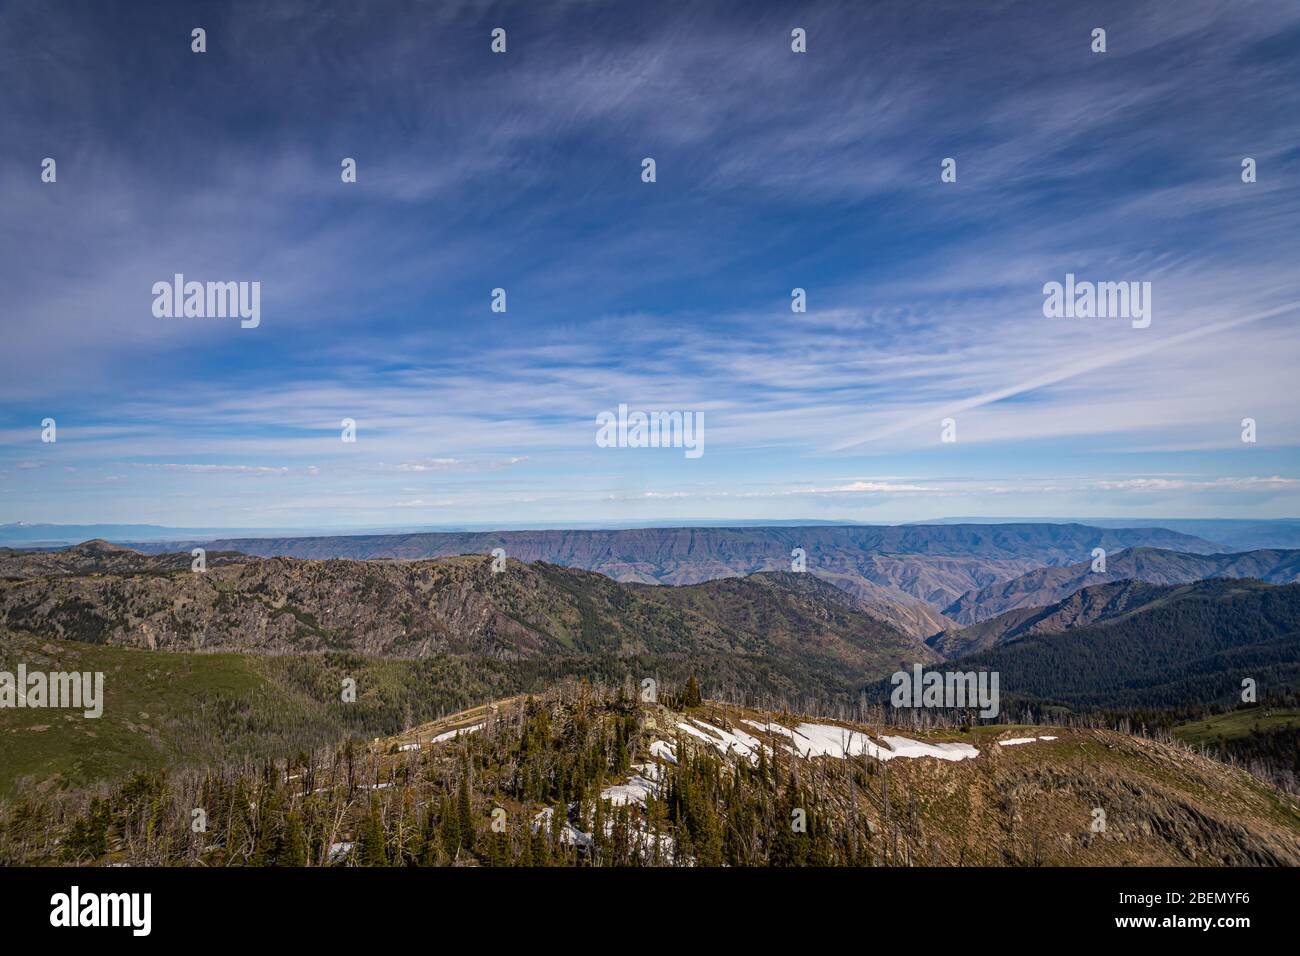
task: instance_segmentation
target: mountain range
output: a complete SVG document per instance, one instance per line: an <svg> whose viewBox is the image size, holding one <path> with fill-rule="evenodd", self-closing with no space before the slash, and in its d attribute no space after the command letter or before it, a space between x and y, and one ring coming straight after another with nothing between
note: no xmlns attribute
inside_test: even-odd
<svg viewBox="0 0 1300 956"><path fill-rule="evenodd" d="M772 681L790 691L834 688L842 692L906 663L938 659L922 641L883 622L852 595L810 575L777 571L675 587L623 584L592 571L508 560L497 573L491 556L470 555L419 561L312 560L251 557L218 552L205 573L195 573L186 554L146 555L97 541L58 553L0 554L0 627L55 638L146 649L197 652L309 653L339 651L394 658L426 658L450 655L556 663L570 657L620 659L725 658L766 686Z"/></svg>
<svg viewBox="0 0 1300 956"><path fill-rule="evenodd" d="M505 550L508 556L525 562L540 561L597 572L620 582L673 585L693 584L721 577L792 570L796 548L802 550L808 571L857 596L880 618L921 639L954 626L942 610L968 594L1047 565L1071 564L1090 556L1095 547L1113 551L1134 547L1156 547L1206 555L1220 549L1211 541L1159 528L1102 529L1079 525L1025 524L1017 525L873 526L805 526L548 531L519 531L264 538L226 538L207 541L143 542L132 546L153 554L201 547L264 557L383 559L415 560Z"/></svg>
<svg viewBox="0 0 1300 956"><path fill-rule="evenodd" d="M1208 700L1224 700L1247 664L1289 686L1293 681L1284 656L1300 657L1294 642L1300 610L1295 551L1200 556L1143 548L1120 552L1101 576L1084 565L1040 569L999 588L990 600L1019 602L1009 611L922 638L886 620L877 604L812 573L765 571L683 585L624 583L580 568L471 555L419 560L262 558L215 550L206 571L196 574L186 553L145 554L99 541L58 552L0 552L0 628L46 637L151 650L291 654L341 652L395 659L461 658L543 662L555 672L627 666L674 671L687 661L742 692L848 698L899 670L951 658L960 666L1003 670L1005 691L1026 699L1051 699L1079 704L1169 702L1175 694L1155 687L1140 662L1162 669L1190 668L1213 683ZM1028 607L1036 596L1059 594L1060 599ZM1117 694L1113 680L1126 681L1131 693Z"/></svg>
<svg viewBox="0 0 1300 956"><path fill-rule="evenodd" d="M1092 561L1082 561L1071 565L1041 567L1014 578L998 582L968 593L944 608L945 615L959 624L971 624L1014 609L1041 607L1052 604L1085 587L1111 581L1135 580L1155 584L1180 584L1211 578L1254 578L1272 583L1300 582L1300 550L1264 550L1232 554L1198 554L1148 547L1135 547L1106 557L1105 570L1094 570Z"/></svg>
<svg viewBox="0 0 1300 956"><path fill-rule="evenodd" d="M422 779L453 787L464 765L438 748L472 726L444 715L476 703L484 733L470 803L535 817L548 807L589 842L555 862L652 862L592 814L613 813L616 827L672 833L687 861L853 863L1289 863L1300 816L1285 791L1174 745L1094 727L1108 713L1224 715L1237 721L1244 677L1273 697L1300 689L1300 552L1215 553L1212 543L1163 530L1027 527L687 529L459 536L350 541L207 542L200 572L189 549L144 551L96 540L58 551L0 549L0 669L95 670L107 674L103 720L51 720L48 711L24 709L0 713L0 794L66 794L67 807L19 842L0 837L0 857L15 862L141 862L119 833L135 830L133 793L188 801L203 779L243 779L270 808L297 806L306 817L258 817L246 853L228 842L201 852L165 836L148 859L216 865L268 862L301 822L312 834L303 853L322 866L406 859L413 845L398 832L381 838L354 795L382 788L393 808L421 806L424 820L446 820L447 790L432 797ZM891 674L914 666L1000 675L1002 716L1049 725L1017 726L890 708ZM797 784L820 821L817 840L788 846L767 820L761 853L735 842ZM525 862L544 847L509 844L423 844L417 855L430 862ZM1267 756L1270 779L1290 788L1288 716L1240 745L1240 752ZM677 788L743 781L735 800L683 810ZM577 775L562 784L520 783L534 758ZM77 814L130 770L136 775L104 798L122 822ZM1089 836L1090 809L1103 805L1119 813L1111 838ZM36 818L0 801L12 833ZM363 779L353 776L354 742L369 741ZM803 546L809 573L793 572L784 556ZM419 550L472 546L474 553L419 558ZM1107 548L1106 572L1092 572L1091 548ZM322 558L346 542L368 556ZM685 777L664 756L692 754ZM577 566L580 560L623 573L629 581ZM696 682L728 704L697 702ZM316 556L248 555L293 547ZM792 762L784 785L769 756ZM571 563L519 558L544 551ZM339 687L352 684L356 702L340 702ZM634 699L648 683L664 696ZM743 765L763 751L757 776ZM329 783L310 785L329 766Z"/></svg>
<svg viewBox="0 0 1300 956"><path fill-rule="evenodd" d="M1024 619L1018 611L997 619L1009 625L989 642L983 633L984 648L961 656L950 666L998 672L1007 697L1061 704L1069 708L1172 708L1240 703L1244 686L1293 692L1300 687L1300 584L1273 585L1247 579L1215 579L1165 587L1126 582L1095 586Z"/></svg>

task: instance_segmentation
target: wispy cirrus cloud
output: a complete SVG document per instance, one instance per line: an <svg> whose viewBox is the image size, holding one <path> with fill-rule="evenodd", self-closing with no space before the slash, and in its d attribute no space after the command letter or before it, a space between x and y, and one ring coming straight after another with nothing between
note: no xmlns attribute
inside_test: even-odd
<svg viewBox="0 0 1300 956"><path fill-rule="evenodd" d="M495 470L523 463L528 460L526 456L513 456L505 458L485 459L436 458L402 462L391 466L380 465L399 472L412 473Z"/></svg>
<svg viewBox="0 0 1300 956"><path fill-rule="evenodd" d="M321 12L289 2L213 12L206 60L181 49L163 7L140 3L125 20L88 4L54 8L22 0L0 9L1 120L20 149L59 157L60 182L41 185L35 171L0 179L0 203L30 231L0 233L0 276L8 293L0 371L3 519L79 516L184 523L315 520L378 521L399 500L405 514L504 520L669 516L697 506L699 516L924 518L936 497L967 514L1031 492L1055 514L1132 507L1295 514L1300 432L1292 395L1300 348L1293 238L1300 211L1290 119L1300 107L1293 69L1300 15L1291 4L1258 4L1248 17L1210 2L1136 8L1120 2L1050 11L1033 4L828 7L801 11L811 52L789 54L787 9L730 2L676 12L509 4L513 52L498 59L462 39L484 9L474 4ZM178 271L197 278L258 278L265 291L260 329L151 318L148 287ZM1153 281L1157 311L1151 329L1043 318L1041 285L1066 274ZM594 414L620 404L702 412L708 452L697 462L594 446ZM1111 53L1092 56L1085 40L1100 16L1110 31ZM111 52L126 39L154 54L123 65ZM1260 179L1247 187L1237 176L1243 154L1258 159ZM59 418L58 445L38 442L44 416ZM358 159L358 183L339 183L340 157ZM938 183L938 161L958 159L958 183ZM659 182L639 182L644 155L659 160ZM810 311L791 314L789 291L806 288ZM494 287L509 289L508 312L487 310ZM958 442L939 442L939 420L956 418ZM342 418L359 423L355 445L338 440ZM1260 441L1244 446L1239 423L1256 420Z"/></svg>
<svg viewBox="0 0 1300 956"><path fill-rule="evenodd" d="M290 469L286 467L276 467L222 464L203 464L193 463L189 464L171 463L139 463L137 467L153 470L191 474L207 474L253 476L259 477L288 474Z"/></svg>

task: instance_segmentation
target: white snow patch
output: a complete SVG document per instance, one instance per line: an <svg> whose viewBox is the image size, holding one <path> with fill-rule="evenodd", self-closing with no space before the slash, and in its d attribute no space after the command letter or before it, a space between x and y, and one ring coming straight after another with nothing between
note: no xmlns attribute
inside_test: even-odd
<svg viewBox="0 0 1300 956"><path fill-rule="evenodd" d="M431 743L435 744L447 741L455 738L463 734L467 734L476 732L481 729L486 724L481 723L450 731L437 735L432 739Z"/></svg>
<svg viewBox="0 0 1300 956"><path fill-rule="evenodd" d="M927 756L949 761L957 761L978 756L979 750L971 745L963 743L928 743L916 741L901 737L885 736L881 737L892 749L892 756L908 757L913 758Z"/></svg>
<svg viewBox="0 0 1300 956"><path fill-rule="evenodd" d="M1011 746L1020 745L1042 741L1052 741L1058 739L1056 735L1040 735L1036 737L1020 737L997 741L999 746Z"/></svg>
<svg viewBox="0 0 1300 956"><path fill-rule="evenodd" d="M752 762L758 762L758 752L763 746L760 740L740 730L727 731L705 722L692 718L692 723L696 726L683 722L677 723L678 728L708 743L725 755L733 753Z"/></svg>
<svg viewBox="0 0 1300 956"><path fill-rule="evenodd" d="M592 842L591 836L579 830L566 820L559 834L559 843L566 845L575 845L589 846ZM536 813L530 832L536 833L541 828L549 835L555 808L547 807Z"/></svg>
<svg viewBox="0 0 1300 956"><path fill-rule="evenodd" d="M650 755L674 764L678 763L672 744L661 740L653 742L650 747Z"/></svg>
<svg viewBox="0 0 1300 956"><path fill-rule="evenodd" d="M791 734L792 746L805 757L830 756L840 759L865 754L882 759L889 759L890 752L871 741L865 733L840 726L808 723L801 723Z"/></svg>
<svg viewBox="0 0 1300 956"><path fill-rule="evenodd" d="M657 785L654 781L639 775L633 775L627 783L614 785L606 788L601 792L601 800L609 800L616 806L622 806L630 803L645 807L647 796L657 793Z"/></svg>
<svg viewBox="0 0 1300 956"><path fill-rule="evenodd" d="M743 718L742 722L758 730L771 733L778 733L790 737L794 737L794 732L784 726L774 723L762 724Z"/></svg>
<svg viewBox="0 0 1300 956"><path fill-rule="evenodd" d="M790 737L792 749L805 758L827 756L841 759L865 754L881 760L888 760L897 757L911 758L928 757L952 761L975 757L979 753L975 747L962 743L930 744L896 736L881 736L887 747L875 743L863 732L836 725L801 723L794 730L775 723L763 725L750 721L745 722L760 730Z"/></svg>
<svg viewBox="0 0 1300 956"><path fill-rule="evenodd" d="M714 746L718 745L719 741L690 724L683 722L678 722L676 726L685 732Z"/></svg>

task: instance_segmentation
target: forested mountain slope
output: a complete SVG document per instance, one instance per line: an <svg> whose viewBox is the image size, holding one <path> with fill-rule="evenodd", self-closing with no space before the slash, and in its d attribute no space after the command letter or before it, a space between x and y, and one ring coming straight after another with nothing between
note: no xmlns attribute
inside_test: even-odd
<svg viewBox="0 0 1300 956"><path fill-rule="evenodd" d="M1014 609L1043 607L1058 601L1084 587L1120 580L1135 580L1161 585L1181 584L1211 578L1254 578L1271 583L1290 583L1300 580L1300 550L1264 550L1226 554L1199 554L1138 546L1116 554L1108 554L1105 571L1094 571L1091 559L1063 566L1039 568L1009 580L1001 581L964 595L944 609L945 615L962 624L972 624Z"/></svg>
<svg viewBox="0 0 1300 956"><path fill-rule="evenodd" d="M949 667L986 669L999 672L1003 700L1030 700L1076 707L1172 707L1240 701L1243 679L1252 679L1260 690L1297 685L1300 680L1300 584L1274 586L1250 579L1204 581L1172 588L1134 613L1057 633L1032 633L958 659Z"/></svg>

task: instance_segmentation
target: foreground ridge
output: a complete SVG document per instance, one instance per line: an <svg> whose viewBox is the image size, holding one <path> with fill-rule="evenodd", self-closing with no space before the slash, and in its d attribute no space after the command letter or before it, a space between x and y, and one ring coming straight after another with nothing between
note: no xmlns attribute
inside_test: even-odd
<svg viewBox="0 0 1300 956"><path fill-rule="evenodd" d="M1294 865L1300 862L1300 810L1293 799L1244 773L1179 747L1110 731L1052 727L996 726L927 731L755 710L712 701L642 700L632 689L568 682L543 695L503 699L363 745L347 744L286 761L193 771L136 773L120 787L4 806L0 860L6 863L334 866L1188 865Z"/></svg>

